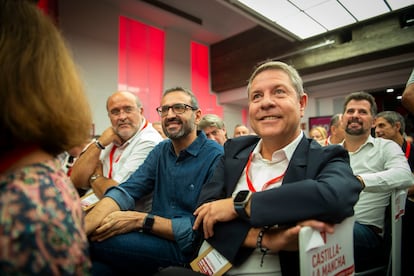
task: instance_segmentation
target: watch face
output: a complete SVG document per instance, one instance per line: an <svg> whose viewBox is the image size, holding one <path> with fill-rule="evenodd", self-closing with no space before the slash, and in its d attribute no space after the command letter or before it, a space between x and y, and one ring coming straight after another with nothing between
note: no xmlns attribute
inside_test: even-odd
<svg viewBox="0 0 414 276"><path fill-rule="evenodd" d="M247 190L241 190L243 191L239 191L234 199L234 202L243 202L249 194L251 192Z"/></svg>

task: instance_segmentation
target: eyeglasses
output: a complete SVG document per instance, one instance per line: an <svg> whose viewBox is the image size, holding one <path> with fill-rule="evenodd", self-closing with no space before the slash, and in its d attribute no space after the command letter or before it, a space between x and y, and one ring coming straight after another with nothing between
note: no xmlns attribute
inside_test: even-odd
<svg viewBox="0 0 414 276"><path fill-rule="evenodd" d="M121 114L121 110L122 111L127 114L128 114L132 113L135 109L135 107L131 106L126 106L121 109L115 108L110 111L110 114L114 116L117 116Z"/></svg>
<svg viewBox="0 0 414 276"><path fill-rule="evenodd" d="M176 114L180 114L184 113L187 109L196 110L199 108L193 107L191 106L186 104L178 103L179 104L169 105L171 106L166 105L156 108L156 110L160 116L164 117L168 115L169 109L173 109L171 110Z"/></svg>

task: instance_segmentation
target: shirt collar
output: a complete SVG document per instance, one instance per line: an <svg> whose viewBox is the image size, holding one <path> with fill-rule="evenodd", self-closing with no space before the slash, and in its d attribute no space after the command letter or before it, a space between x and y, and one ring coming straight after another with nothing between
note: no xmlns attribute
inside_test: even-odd
<svg viewBox="0 0 414 276"><path fill-rule="evenodd" d="M191 155L196 156L198 155L201 149L205 142L209 141L203 131L197 131L197 138L185 149L180 152L185 152ZM171 150L175 153L173 145L171 141L169 141L170 143ZM215 143L217 142L211 141Z"/></svg>
<svg viewBox="0 0 414 276"><path fill-rule="evenodd" d="M288 160L289 161L290 161L293 154L300 142L304 134L302 130L297 137L290 143L283 148L272 153L272 160L276 158L279 159L277 156L281 154L285 155ZM260 139L258 143L252 152L253 158L263 158L261 154L260 155L260 150L262 146L262 139Z"/></svg>

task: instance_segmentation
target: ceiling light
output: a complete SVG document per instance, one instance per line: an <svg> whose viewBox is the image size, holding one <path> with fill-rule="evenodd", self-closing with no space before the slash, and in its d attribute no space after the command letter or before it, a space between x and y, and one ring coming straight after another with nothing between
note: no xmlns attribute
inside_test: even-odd
<svg viewBox="0 0 414 276"><path fill-rule="evenodd" d="M394 89L393 88L388 88L390 89L386 89L387 94L388 93L390 93L394 92Z"/></svg>
<svg viewBox="0 0 414 276"><path fill-rule="evenodd" d="M277 28L300 39L304 39L359 22L403 8L413 5L413 0L341 0L342 1L334 0L227 0L245 13L260 18L264 22L272 24Z"/></svg>

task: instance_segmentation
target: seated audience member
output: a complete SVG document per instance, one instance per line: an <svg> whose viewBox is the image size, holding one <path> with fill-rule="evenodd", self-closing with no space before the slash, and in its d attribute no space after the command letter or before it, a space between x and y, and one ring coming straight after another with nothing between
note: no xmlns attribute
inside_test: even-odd
<svg viewBox="0 0 414 276"><path fill-rule="evenodd" d="M135 94L124 91L119 91L112 94L107 100L106 106L111 124L100 136L95 142L90 144L89 146L77 160L72 169L71 178L77 188L86 190L92 188L97 197L101 198L107 189L127 180L132 173L142 164L149 153L162 140L161 136L143 116L143 108L140 100ZM137 210L142 211L149 211L151 207L151 196L147 196L137 204Z"/></svg>
<svg viewBox="0 0 414 276"><path fill-rule="evenodd" d="M384 111L377 114L375 120L375 129L376 137L392 140L400 146L404 153L412 172L414 172L414 145L404 139L405 127L405 121L402 115L394 111ZM414 229L414 186L411 186L408 190L408 197L406 201L404 217L402 216L402 271L402 275L408 275L412 272L410 267L412 248L414 248L414 235L413 237Z"/></svg>
<svg viewBox="0 0 414 276"><path fill-rule="evenodd" d="M304 114L308 98L303 89L302 79L294 68L282 62L272 61L260 65L253 73L249 80L248 87L249 120L253 129L259 136L250 135L229 140L224 147L225 152L211 180L204 186L200 196L200 206L196 211L195 229L201 228L208 243L234 266L224 275L299 275L298 233L305 220L316 220L312 226L321 230L332 231L332 224L341 222L345 218L353 215L353 208L362 187L354 175L350 167L348 154L341 146L321 147L314 140L306 138L300 127L301 118Z"/></svg>
<svg viewBox="0 0 414 276"><path fill-rule="evenodd" d="M406 84L405 90L403 91L402 98L402 103L403 105L407 110L413 114L414 114L414 68Z"/></svg>
<svg viewBox="0 0 414 276"><path fill-rule="evenodd" d="M251 134L250 133L249 129L244 125L242 124L237 124L234 129L234 132L233 137L237 137L247 135Z"/></svg>
<svg viewBox="0 0 414 276"><path fill-rule="evenodd" d="M356 92L347 96L344 103L343 124L346 133L343 145L348 151L350 156L350 163L354 173L363 184L364 188L355 207L354 248L355 266L357 272L383 263L383 257L389 252L385 252L383 239L384 229L385 211L390 202L390 197L392 189L406 189L414 183L414 179L407 161L399 145L392 141L380 138L372 138L371 129L374 125L374 120L377 108L374 96L364 92Z"/></svg>
<svg viewBox="0 0 414 276"><path fill-rule="evenodd" d="M325 145L339 144L342 143L345 137L345 131L342 125L342 114L337 114L333 115L330 121L329 128L330 135L329 135L324 144Z"/></svg>
<svg viewBox="0 0 414 276"><path fill-rule="evenodd" d="M0 275L88 275L90 271L89 247L83 224L83 215L78 194L67 175L62 170L58 155L80 145L89 138L92 118L86 95L75 65L62 37L52 21L35 5L35 1L19 0L0 0L0 97L2 101L0 111L0 233Z"/></svg>
<svg viewBox="0 0 414 276"><path fill-rule="evenodd" d="M227 134L224 122L220 117L214 114L208 114L203 116L198 126L198 129L204 131L205 135L206 133L207 138L215 141L221 145L224 145L228 138L227 139Z"/></svg>
<svg viewBox="0 0 414 276"><path fill-rule="evenodd" d="M151 275L160 267L188 264L194 255L196 243L196 233L192 228L194 220L193 215L202 186L211 177L218 162L223 153L223 147L215 142L208 139L202 131L197 131L197 126L201 118L201 111L198 106L198 102L192 92L183 88L177 87L165 91L161 101L161 106L156 109L160 115L164 130L168 138L156 146L150 153L142 165L133 173L129 179L117 186L113 186L106 192L104 197L86 216L86 228L91 240L91 254L94 274L103 275L114 273L111 275ZM152 212L148 213L133 211L135 202L154 190Z"/></svg>
<svg viewBox="0 0 414 276"><path fill-rule="evenodd" d="M61 166L64 172L69 176L70 176L74 163L76 160L89 144L91 142L87 142L79 146L76 146L58 155L58 158L61 162Z"/></svg>
<svg viewBox="0 0 414 276"><path fill-rule="evenodd" d="M165 139L168 137L165 134L164 129L163 131L162 125L160 121L155 121L157 122L153 122L152 125L154 128L155 129L157 130L164 140Z"/></svg>
<svg viewBox="0 0 414 276"><path fill-rule="evenodd" d="M315 140L322 146L324 146L326 142L327 136L327 132L325 128L321 126L314 126L309 132L310 139L311 138Z"/></svg>

